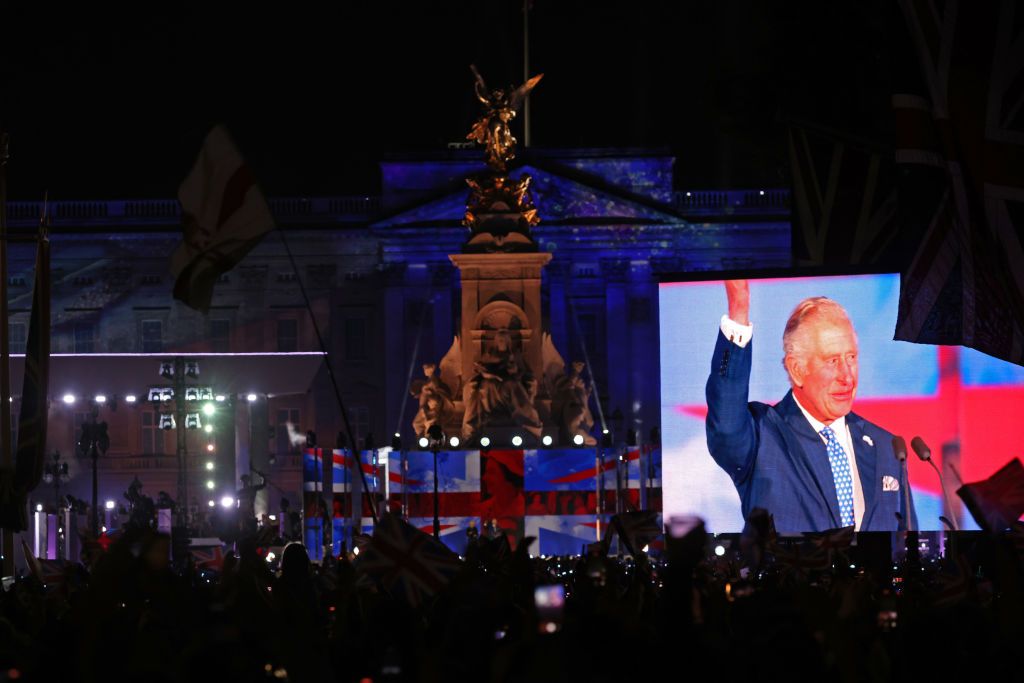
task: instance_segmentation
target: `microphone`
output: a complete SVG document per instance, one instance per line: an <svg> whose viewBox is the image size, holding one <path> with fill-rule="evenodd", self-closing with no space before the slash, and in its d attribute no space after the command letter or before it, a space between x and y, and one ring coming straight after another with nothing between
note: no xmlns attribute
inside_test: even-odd
<svg viewBox="0 0 1024 683"><path fill-rule="evenodd" d="M915 453L922 461L931 462L931 452L929 448L920 436L916 436L911 440L911 445Z"/></svg>
<svg viewBox="0 0 1024 683"><path fill-rule="evenodd" d="M892 445L895 457L901 466L901 476L902 480L904 505L905 509L904 514L896 513L898 520L904 524L907 531L911 531L912 517L910 507L909 477L907 469L907 447L905 439L901 436L893 436Z"/></svg>
<svg viewBox="0 0 1024 683"><path fill-rule="evenodd" d="M897 461L904 463L907 458L907 445L905 439L901 436L894 436L892 440L892 445Z"/></svg>
<svg viewBox="0 0 1024 683"><path fill-rule="evenodd" d="M920 436L915 436L911 442L911 447L919 458L923 461L929 463L938 475L945 503L946 509L953 513L954 509L950 500L946 486L941 472L934 462L931 458L931 452L929 448ZM959 531L954 514L951 520L946 520L940 517L944 522L949 521L954 531Z"/></svg>

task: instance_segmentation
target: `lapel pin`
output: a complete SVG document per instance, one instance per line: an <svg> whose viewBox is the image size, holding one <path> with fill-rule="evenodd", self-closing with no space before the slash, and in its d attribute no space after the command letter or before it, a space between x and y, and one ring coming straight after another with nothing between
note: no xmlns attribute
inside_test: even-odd
<svg viewBox="0 0 1024 683"><path fill-rule="evenodd" d="M865 434L862 438L864 442L873 447L874 445L873 441L869 436Z"/></svg>

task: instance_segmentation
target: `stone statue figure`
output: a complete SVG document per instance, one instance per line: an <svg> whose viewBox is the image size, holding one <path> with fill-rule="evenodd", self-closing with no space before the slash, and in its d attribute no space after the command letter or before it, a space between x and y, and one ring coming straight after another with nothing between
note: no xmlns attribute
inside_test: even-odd
<svg viewBox="0 0 1024 683"><path fill-rule="evenodd" d="M475 77L475 92L477 97L484 106L485 112L473 125L467 138L485 146L485 160L492 169L500 173L505 173L508 162L515 157L514 147L517 140L511 135L510 124L518 109L529 93L542 78L543 73L533 77L517 88L499 89L489 91L482 77L472 64L471 69Z"/></svg>
<svg viewBox="0 0 1024 683"><path fill-rule="evenodd" d="M560 417L560 427L563 431L562 436L565 441L570 442L578 434L584 436L584 445L596 445L596 440L591 434L594 425L594 421L589 406L589 402L592 391L592 387L587 384L581 375L586 365L581 361L573 361L570 373L559 380L556 387L555 405L557 406L556 414Z"/></svg>
<svg viewBox="0 0 1024 683"><path fill-rule="evenodd" d="M414 431L418 437L425 436L430 427L435 424L444 424L446 418L453 410L452 393L450 389L437 373L437 366L433 363L424 363L423 368L424 378L415 382L411 388L412 395L418 397L419 409L413 421Z"/></svg>
<svg viewBox="0 0 1024 683"><path fill-rule="evenodd" d="M530 371L520 350L516 348L509 330L503 329L497 331L492 342L474 365L474 374L466 386L465 410L463 424L463 437L468 440L479 434L481 429L489 425L519 427L537 437L541 434L542 424L534 404L537 391L537 382Z"/></svg>

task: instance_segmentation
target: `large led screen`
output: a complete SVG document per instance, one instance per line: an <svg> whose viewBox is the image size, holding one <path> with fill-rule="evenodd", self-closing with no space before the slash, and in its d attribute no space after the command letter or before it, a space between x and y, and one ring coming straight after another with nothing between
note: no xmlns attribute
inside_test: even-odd
<svg viewBox="0 0 1024 683"><path fill-rule="evenodd" d="M775 405L790 388L783 361L782 336L787 319L797 303L809 296L824 295L837 301L848 311L859 341L859 384L853 412L910 442L913 435L922 437L947 475L955 516L963 528L978 528L955 494L960 483L984 480L1012 458L1024 455L1024 431L1019 428L1024 400L1024 369L963 347L940 347L893 341L899 294L899 276L893 274L750 280L750 317L754 328L749 400ZM663 283L660 288L660 328L664 514L699 514L713 532L740 531L743 526L740 500L732 481L710 456L705 431L707 408L705 389L722 315L726 313L727 298L721 281ZM941 530L942 494L935 471L911 453L909 475L920 529Z"/></svg>

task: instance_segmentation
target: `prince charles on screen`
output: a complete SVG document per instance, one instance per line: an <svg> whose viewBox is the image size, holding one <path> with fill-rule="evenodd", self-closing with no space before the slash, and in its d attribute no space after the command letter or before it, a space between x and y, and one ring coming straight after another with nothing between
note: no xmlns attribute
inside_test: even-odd
<svg viewBox="0 0 1024 683"><path fill-rule="evenodd" d="M858 531L894 531L906 528L905 511L911 509L911 528L917 528L909 488L900 478L900 465L894 456L891 433L851 412L858 385L858 340L852 324L843 306L826 297L812 297L799 303L788 320L783 337L783 362L792 389L774 406L748 400L753 328L749 318L749 287L746 281L727 281L728 314L723 316L706 388L708 411L706 426L708 448L715 461L734 480L745 519L754 508L763 508L773 515L778 532L820 531L851 526Z"/></svg>

